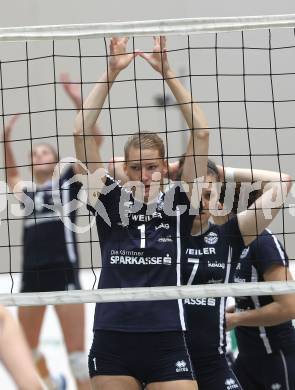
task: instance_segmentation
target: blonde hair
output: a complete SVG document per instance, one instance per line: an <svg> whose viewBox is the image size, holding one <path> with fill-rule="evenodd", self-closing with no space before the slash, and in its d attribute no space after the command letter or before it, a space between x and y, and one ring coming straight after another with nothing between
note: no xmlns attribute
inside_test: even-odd
<svg viewBox="0 0 295 390"><path fill-rule="evenodd" d="M138 149L147 149L158 150L160 158L164 159L165 157L165 147L162 138L157 135L156 133L146 132L144 133L140 133L130 136L125 144L124 149L124 153L125 161L128 161L129 151L132 147Z"/></svg>

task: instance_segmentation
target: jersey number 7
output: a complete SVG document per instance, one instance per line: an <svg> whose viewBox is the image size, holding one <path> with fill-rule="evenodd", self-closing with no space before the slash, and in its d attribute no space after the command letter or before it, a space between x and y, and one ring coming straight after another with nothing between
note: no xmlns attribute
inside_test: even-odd
<svg viewBox="0 0 295 390"><path fill-rule="evenodd" d="M196 273L198 269L199 263L199 259L197 258L188 258L188 263L193 263L194 265L192 269L192 271L188 281L187 285L191 285L192 284L195 277Z"/></svg>

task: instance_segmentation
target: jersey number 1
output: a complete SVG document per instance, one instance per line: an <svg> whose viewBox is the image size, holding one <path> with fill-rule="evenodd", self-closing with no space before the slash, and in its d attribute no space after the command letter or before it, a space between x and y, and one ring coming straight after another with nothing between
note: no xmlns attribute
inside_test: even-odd
<svg viewBox="0 0 295 390"><path fill-rule="evenodd" d="M143 224L144 225L139 225L138 228L140 231L140 248L145 248L146 244L145 231L145 225Z"/></svg>

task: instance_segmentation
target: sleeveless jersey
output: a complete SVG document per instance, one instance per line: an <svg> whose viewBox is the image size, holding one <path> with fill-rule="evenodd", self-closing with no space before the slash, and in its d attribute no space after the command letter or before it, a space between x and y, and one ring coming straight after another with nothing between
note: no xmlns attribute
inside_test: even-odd
<svg viewBox="0 0 295 390"><path fill-rule="evenodd" d="M220 283L227 283L232 282L234 272L239 260L240 254L244 247L244 243L239 229L237 217L231 219L226 223L222 225L210 224L209 229L203 234L195 236L190 236L185 245L182 259L183 279L184 284L192 285ZM195 359L203 357L221 354L225 353L226 342L225 331L225 319L226 297L216 298L193 298L184 300L188 332L187 336L189 349Z"/></svg>
<svg viewBox="0 0 295 390"><path fill-rule="evenodd" d="M74 265L78 259L75 233L64 224L60 216L56 211L51 209L54 204L53 196L58 197L58 200L63 207L63 218L70 218L71 222L75 222L76 212L67 212L67 204L76 198L80 188L79 182L69 184L69 180L73 177L74 173L72 165L61 174L57 190L53 192L51 180L41 186L37 187L36 192L30 192L25 189L23 196L23 206L29 199L33 204L33 212L24 218L23 245L24 243L24 269L33 269L51 264L69 262Z"/></svg>
<svg viewBox="0 0 295 390"><path fill-rule="evenodd" d="M111 288L165 286L180 285L180 261L182 236L190 231L194 216L189 215L189 201L185 193L181 191L180 187L174 186L164 193L160 193L158 199L148 205L140 203L134 198L132 192L126 190L111 178L107 176L105 187L100 195L95 209L89 207L96 216L96 220L101 249L102 267L98 289ZM182 300L171 301L164 301L126 302L118 303L97 303L94 324L94 330L109 330L131 332L155 332L181 330L185 329ZM172 205L173 213L167 211L168 204ZM183 207L187 210L182 212Z"/></svg>

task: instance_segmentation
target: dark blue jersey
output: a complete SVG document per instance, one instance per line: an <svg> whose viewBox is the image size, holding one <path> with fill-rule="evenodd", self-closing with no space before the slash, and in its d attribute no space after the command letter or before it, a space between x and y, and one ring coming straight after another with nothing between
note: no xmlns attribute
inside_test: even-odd
<svg viewBox="0 0 295 390"><path fill-rule="evenodd" d="M154 286L166 286L181 285L180 272L181 238L190 231L193 217L189 215L189 202L185 193L181 192L179 187L174 186L164 193L160 193L158 199L148 205L139 203L133 196L131 192L122 187L111 178L107 177L105 187L100 195L95 209L89 208L96 213L98 235L101 248L102 268L99 283L99 288L147 287ZM182 300L168 301L109 303L96 304L94 330L110 330L132 332L143 332L175 330L185 329ZM173 206L173 215L168 215L166 207L170 208L169 204ZM186 211L181 214L180 207L185 207Z"/></svg>
<svg viewBox="0 0 295 390"><path fill-rule="evenodd" d="M183 253L182 260L183 280L184 284L194 284L225 283L232 282L234 272L239 260L240 254L244 247L244 243L238 225L237 218L232 218L226 223L222 225L211 224L208 231L203 234L196 236L190 236ZM184 299L185 309L188 331L188 346L194 360L200 357L219 354L224 354L226 345L225 330L225 315L226 297L216 298L200 298Z"/></svg>
<svg viewBox="0 0 295 390"><path fill-rule="evenodd" d="M272 234L269 230L265 230L249 247L244 250L241 256L241 261L238 267L234 278L235 282L259 282L264 281L264 273L271 267L275 265L284 266L288 267L288 259L286 254L276 236ZM239 351L242 354L268 354L282 349L291 348L295 349L295 331L290 320L277 326L263 327L239 327L235 329L236 333ZM273 302L272 296L253 296L251 297L242 297L236 298L236 309L241 311L255 309L259 308Z"/></svg>
<svg viewBox="0 0 295 390"><path fill-rule="evenodd" d="M24 189L23 202L24 207L28 201L33 205L33 210L31 214L24 217L23 247L24 261L24 269L34 269L37 267L57 263L64 263L69 262L73 264L77 263L77 255L76 238L74 233L64 219L68 218L74 224L76 216L76 211L70 212L68 209L69 202L73 201L77 197L80 187L79 182L71 183L70 181L74 174L73 167L71 166L63 172L55 188L53 189L51 180L41 186L38 186L34 192Z"/></svg>

